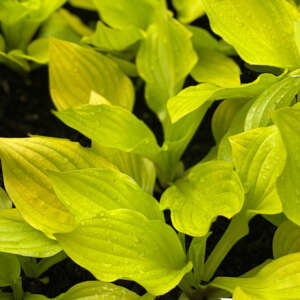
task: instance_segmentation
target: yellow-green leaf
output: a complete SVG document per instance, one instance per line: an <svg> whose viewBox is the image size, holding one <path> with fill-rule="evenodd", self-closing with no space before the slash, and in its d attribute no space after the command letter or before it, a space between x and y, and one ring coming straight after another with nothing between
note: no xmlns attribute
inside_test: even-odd
<svg viewBox="0 0 300 300"><path fill-rule="evenodd" d="M244 186L246 194L245 199L245 207L252 212L264 214L276 214L282 212L282 205L277 193L275 184L278 178L284 169L286 158L286 153L278 129L273 126L254 129L234 136L229 138L232 148L232 153L234 164Z"/></svg>
<svg viewBox="0 0 300 300"><path fill-rule="evenodd" d="M35 228L49 234L56 232L62 232L72 230L75 224L72 216L55 194L46 173L47 170L62 171L94 167L112 168L111 164L88 148L84 148L77 143L62 139L41 137L33 137L31 138L4 138L0 139L0 156L2 164L5 187L11 199L26 221Z"/></svg>
<svg viewBox="0 0 300 300"><path fill-rule="evenodd" d="M7 209L12 208L12 203L8 195L4 189L0 187L0 209Z"/></svg>
<svg viewBox="0 0 300 300"><path fill-rule="evenodd" d="M204 10L203 5L201 0L183 0L185 1L179 0L173 0L173 4L178 13L179 17L179 20L184 23L189 23L193 21L204 14Z"/></svg>
<svg viewBox="0 0 300 300"><path fill-rule="evenodd" d="M300 58L299 51L296 44L295 37L294 21L299 18L299 14L296 15L295 10L286 0L274 0L270 1L250 0L233 1L231 0L202 0L204 8L210 20L210 24L212 28L218 35L222 36L224 40L233 45L241 57L250 64L263 65L267 65L285 68L293 68L300 65Z"/></svg>
<svg viewBox="0 0 300 300"><path fill-rule="evenodd" d="M62 250L56 241L48 238L47 239L46 235L30 226L21 216L19 212L15 209L4 209L0 211L0 252L22 255L22 256L39 257L39 258L52 256L56 254Z"/></svg>
<svg viewBox="0 0 300 300"><path fill-rule="evenodd" d="M145 287L148 292L154 295L160 295L166 293L177 285L185 274L191 270L192 264L187 262L186 257L181 244L174 230L170 227L161 221L155 220L148 220L141 214L133 211L121 209L108 212L104 212L96 218L84 221L73 231L69 233L56 235L57 239L67 254L72 259L78 264L90 271L97 279L110 282L121 278L135 281Z"/></svg>
<svg viewBox="0 0 300 300"><path fill-rule="evenodd" d="M237 295L242 295L244 300L285 300L298 300L300 292L300 275L299 271L300 265L300 253L290 254L277 259L266 265L253 277L245 278L223 277L217 277L212 283L213 286L227 290L233 293L238 289L242 289L244 293ZM236 300L240 300L240 298L233 298Z"/></svg>
<svg viewBox="0 0 300 300"><path fill-rule="evenodd" d="M122 51L126 49L139 41L143 36L141 31L137 28L133 26L121 29L110 28L102 22L100 20L97 24L97 28L95 33L90 36L83 39L84 42L91 44L95 46L102 51Z"/></svg>
<svg viewBox="0 0 300 300"><path fill-rule="evenodd" d="M275 259L284 256L288 254L300 252L300 227L297 225L288 220L287 220L280 225L276 231L273 240L273 255Z"/></svg>
<svg viewBox="0 0 300 300"><path fill-rule="evenodd" d="M91 49L85 48L75 44L55 39L51 39L50 46L50 61L49 65L50 71L50 90L52 98L56 106L60 110L79 105L88 103L92 91L94 91L102 96L115 105L131 110L134 102L134 91L133 86L130 80L111 59Z"/></svg>
<svg viewBox="0 0 300 300"><path fill-rule="evenodd" d="M63 202L68 209L79 221L94 217L104 210L111 210L124 208L138 211L150 219L163 219L163 215L159 208L158 202L151 196L140 188L136 182L130 177L118 171L114 171L106 169L99 169L94 168L65 172L48 172L58 198Z"/></svg>
<svg viewBox="0 0 300 300"><path fill-rule="evenodd" d="M241 72L239 67L234 61L234 60L221 53L221 52L205 48L197 50L198 57L198 61L196 65L191 72L191 76L198 82L210 83L215 84L222 87L227 87L236 86L240 85L240 74Z"/></svg>
<svg viewBox="0 0 300 300"><path fill-rule="evenodd" d="M16 283L17 279L20 277L21 273L21 269L20 264L16 256L17 255L8 254L4 253L0 253L0 287L3 287L10 286Z"/></svg>
<svg viewBox="0 0 300 300"><path fill-rule="evenodd" d="M277 188L283 207L283 211L288 218L296 224L300 225L300 201L299 203L300 195L299 183L300 161L300 110L296 108L284 108L277 111L273 114L274 123L278 126L284 144L287 152L287 161L284 170L277 183Z"/></svg>
<svg viewBox="0 0 300 300"><path fill-rule="evenodd" d="M150 108L157 113L162 121L166 116L166 101L171 97L178 93L186 76L191 72L197 61L197 56L193 48L191 40L191 33L182 25L168 15L167 12L162 12L162 16L158 17L154 23L150 25L146 33L146 37L142 40L137 57L136 61L139 74L146 82L146 99Z"/></svg>
<svg viewBox="0 0 300 300"><path fill-rule="evenodd" d="M163 209L170 209L172 222L175 228L179 231L192 236L203 236L207 234L213 221L220 215L230 218L242 209L244 198L244 190L238 176L234 171L232 163L221 161L213 161L205 163L201 163L189 170L184 177L176 181L174 185L167 189L162 196L161 201L161 205Z"/></svg>

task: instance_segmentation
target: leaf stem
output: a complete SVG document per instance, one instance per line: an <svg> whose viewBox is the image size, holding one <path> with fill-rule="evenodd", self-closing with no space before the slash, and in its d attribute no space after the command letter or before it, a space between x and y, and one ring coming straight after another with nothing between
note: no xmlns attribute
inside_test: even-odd
<svg viewBox="0 0 300 300"><path fill-rule="evenodd" d="M204 273L203 280L209 282L212 278L219 266L222 262L231 249L238 241L249 233L249 229L248 224L249 219L245 213L239 213L233 217L229 225L224 234L217 244L208 258L205 264L205 269Z"/></svg>

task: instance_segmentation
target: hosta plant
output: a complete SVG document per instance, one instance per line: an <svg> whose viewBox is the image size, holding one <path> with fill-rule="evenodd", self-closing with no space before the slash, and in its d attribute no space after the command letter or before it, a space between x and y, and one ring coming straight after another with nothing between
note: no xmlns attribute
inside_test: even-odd
<svg viewBox="0 0 300 300"><path fill-rule="evenodd" d="M84 46L54 38L50 39L50 92L57 110L53 112L62 122L91 139L91 147L85 147L65 139L36 136L25 138L0 138L0 155L6 192L1 190L0 215L0 286L11 286L11 291L0 294L3 299L47 300L46 296L23 292L20 276L21 269L29 277L47 280L43 275L48 268L67 257L92 274L96 280L76 285L54 299L153 299L167 293L177 286L181 289L181 299L216 299L232 296L234 300L261 300L300 299L300 190L298 184L300 168L300 107L297 102L300 86L299 14L296 2L283 0L262 1L252 0L233 0L172 1L178 13L178 20L171 14L164 0L112 1L100 0L88 1L72 0L73 5L99 11L101 20L95 33L83 39ZM216 271L233 246L249 232L248 222L256 215L262 215L278 227L273 239L273 256L240 277L215 277ZM186 170L181 158L207 111L213 103L221 100L212 119L212 130L216 144L204 159ZM164 141L159 144L151 129L132 112L135 102L135 90L145 80L145 100L161 122L164 134ZM207 257L206 252L212 225L220 215L231 220L229 226ZM240 71L232 59L225 56L238 54L251 68L263 72L251 83L240 83ZM200 28L186 25L206 11L212 28L225 42L218 41ZM145 289L139 294L113 283L119 279L134 281ZM182 89L188 74L201 83Z"/></svg>

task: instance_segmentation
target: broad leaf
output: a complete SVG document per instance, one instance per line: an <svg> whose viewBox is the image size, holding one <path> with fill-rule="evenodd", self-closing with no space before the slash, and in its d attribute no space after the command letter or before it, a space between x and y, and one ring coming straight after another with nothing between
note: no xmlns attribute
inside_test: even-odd
<svg viewBox="0 0 300 300"><path fill-rule="evenodd" d="M136 182L130 177L118 171L114 171L106 169L86 169L77 171L61 172L50 172L49 174L55 191L58 197L65 205L78 221L94 217L104 210L112 210L120 208L125 208L138 211L150 219L158 219L163 220L163 216L159 208L158 202L151 196L140 188Z"/></svg>
<svg viewBox="0 0 300 300"><path fill-rule="evenodd" d="M251 129L269 125L272 123L271 114L273 110L283 107L291 105L295 101L295 97L298 93L300 89L300 77L294 77L292 72L288 77L284 78L280 81L275 83L265 90L256 100L250 108L245 121L245 130L249 130Z"/></svg>
<svg viewBox="0 0 300 300"><path fill-rule="evenodd" d="M285 166L286 156L285 150L278 129L274 126L269 127L254 129L229 138L232 148L233 162L244 186L246 194L245 199L245 208L254 213L274 214L282 212L282 206L276 190L275 183Z"/></svg>
<svg viewBox="0 0 300 300"><path fill-rule="evenodd" d="M300 252L300 227L290 221L284 221L278 228L275 233L273 240L273 255L275 259L284 256L288 254Z"/></svg>
<svg viewBox="0 0 300 300"><path fill-rule="evenodd" d="M178 0L173 0L173 4L178 13L179 17L179 20L184 23L189 23L193 21L199 17L204 14L204 9L201 0L184 0L186 1Z"/></svg>
<svg viewBox="0 0 300 300"><path fill-rule="evenodd" d="M56 232L62 232L71 230L75 224L72 216L61 202L57 198L53 190L50 182L46 174L46 170L63 171L86 168L97 167L112 168L111 164L95 153L91 149L83 148L77 143L62 139L41 137L19 138L4 138L0 139L0 155L2 164L5 187L11 199L26 221L35 228L50 234Z"/></svg>
<svg viewBox="0 0 300 300"><path fill-rule="evenodd" d="M253 82L239 86L235 87L228 88L224 88L211 84L202 84L186 88L177 95L169 100L167 105L168 109L172 122L176 122L180 119L202 106L205 102L209 101L226 99L231 98L251 98L257 96L265 90L269 86L280 79L280 77L277 77L271 74L262 74Z"/></svg>
<svg viewBox="0 0 300 300"><path fill-rule="evenodd" d="M88 103L92 90L104 97L114 105L118 105L131 111L133 105L134 97L133 85L129 79L118 67L112 60L101 54L91 49L81 47L75 44L55 39L51 39L50 48L50 90L52 98L57 108L60 110L79 105Z"/></svg>
<svg viewBox="0 0 300 300"><path fill-rule="evenodd" d="M0 253L0 287L3 287L10 286L16 283L21 274L21 269L20 264L16 256L14 255L4 253Z"/></svg>
<svg viewBox="0 0 300 300"><path fill-rule="evenodd" d="M300 253L290 254L275 260L262 268L255 276L248 278L241 278L217 277L212 283L213 286L227 290L233 293L239 288L243 290L242 296L243 296L245 300L280 300L293 299L298 300L300 291L299 277L300 277L299 269L300 265ZM241 298L233 298L238 300Z"/></svg>
<svg viewBox="0 0 300 300"><path fill-rule="evenodd" d="M139 74L146 82L146 99L149 106L159 117L163 121L166 117L165 104L168 99L178 93L186 76L191 72L197 61L197 56L193 48L191 40L191 33L182 25L168 15L166 11L162 11L153 24L149 28L146 33L146 37L141 43L136 62Z"/></svg>
<svg viewBox="0 0 300 300"><path fill-rule="evenodd" d="M100 21L97 24L96 32L92 35L83 39L84 42L91 44L96 47L102 51L122 51L126 49L139 41L143 37L141 32L138 28L134 27L130 27L122 29L118 29L110 28Z"/></svg>
<svg viewBox="0 0 300 300"><path fill-rule="evenodd" d="M216 0L202 0L204 8L210 20L211 27L216 33L224 38L224 40L233 45L241 57L250 64L261 65L267 65L285 68L292 68L300 65L300 57L294 36L295 35L294 22L299 16L294 8L284 0L263 1L253 0L242 0L237 2L229 0L222 1Z"/></svg>
<svg viewBox="0 0 300 300"><path fill-rule="evenodd" d="M106 23L112 27L118 28L122 29L129 26L133 26L144 29L151 23L160 0L130 0L132 1L124 0L113 1L107 0L94 0L94 3L100 14L102 20Z"/></svg>
<svg viewBox="0 0 300 300"><path fill-rule="evenodd" d="M61 251L61 247L57 243L56 241L48 238L41 232L35 229L28 224L24 220L16 209L4 209L0 211L0 252L3 252L25 256L36 257L49 257L54 255Z"/></svg>
<svg viewBox="0 0 300 300"><path fill-rule="evenodd" d="M241 72L239 67L234 61L234 60L217 51L205 48L197 50L198 57L198 61L191 73L191 76L198 82L202 82L215 84L222 87L227 87L236 86L240 85L240 74Z"/></svg>
<svg viewBox="0 0 300 300"><path fill-rule="evenodd" d="M299 183L300 161L300 151L299 153L300 145L300 110L295 108L284 108L277 111L273 114L273 118L274 122L278 127L287 152L287 159L285 168L277 183L277 188L283 207L283 211L290 220L299 225L300 223L300 201L299 203L300 195Z"/></svg>
<svg viewBox="0 0 300 300"><path fill-rule="evenodd" d="M191 270L191 264L187 263L184 251L176 234L169 226L158 220L148 220L142 214L132 211L123 209L109 212L104 212L96 218L85 221L72 232L64 234L57 234L56 237L69 257L77 263L91 272L97 279L105 281L114 281L121 278L135 281L145 287L147 291L154 295L164 294L177 285L185 274Z"/></svg>
<svg viewBox="0 0 300 300"><path fill-rule="evenodd" d="M141 298L140 296L126 288L113 284L109 283L105 283L100 281L88 281L77 284L71 288L65 293L63 295L59 296L57 300L82 300L87 299L108 300L137 300Z"/></svg>
<svg viewBox="0 0 300 300"><path fill-rule="evenodd" d="M8 195L4 189L2 188L0 188L0 209L7 209L12 208L12 203Z"/></svg>
<svg viewBox="0 0 300 300"><path fill-rule="evenodd" d="M120 107L102 104L104 105L87 105L79 106L75 108L71 108L61 112L55 112L55 115L67 125L77 130L97 143L103 146L118 149L127 152L132 152L154 160L160 151L160 149L152 132L144 123L128 111Z"/></svg>
<svg viewBox="0 0 300 300"><path fill-rule="evenodd" d="M14 300L13 295L10 293L4 293L0 291L0 300Z"/></svg>
<svg viewBox="0 0 300 300"><path fill-rule="evenodd" d="M213 161L206 163L200 163L188 171L184 177L176 181L174 185L167 189L162 196L161 201L161 205L163 209L171 209L171 214L172 222L175 228L179 231L192 236L203 236L207 234L213 221L220 215L230 218L242 209L244 198L244 191L241 183L237 175L234 171L231 163L220 161Z"/></svg>

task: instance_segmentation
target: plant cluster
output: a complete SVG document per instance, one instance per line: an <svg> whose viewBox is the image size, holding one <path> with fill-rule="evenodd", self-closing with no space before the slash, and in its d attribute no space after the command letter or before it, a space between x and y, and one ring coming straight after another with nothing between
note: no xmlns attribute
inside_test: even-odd
<svg viewBox="0 0 300 300"><path fill-rule="evenodd" d="M53 112L59 120L91 139L91 148L65 139L38 136L0 139L0 155L5 187L0 196L0 287L11 286L12 292L2 291L0 299L45 300L45 296L22 292L21 268L29 278L40 278L48 268L67 257L93 274L97 280L81 283L55 298L60 300L91 299L154 299L178 286L182 292L181 299L216 299L232 296L234 300L300 300L300 108L297 99L300 89L300 14L297 1L277 0L173 0L177 18L169 10L165 0L72 0L72 4L82 8L99 11L100 19L94 32L66 10L54 12L65 1L5 1L0 2L0 17L6 52L1 54L5 60L27 64L28 59L36 62L32 50L47 63L49 54L50 93L57 110ZM248 222L256 215L262 215L278 227L273 240L273 257L240 277L214 277L215 272L232 247L249 232ZM186 170L181 158L207 111L215 101L221 101L214 113L211 126L216 145L199 163ZM135 97L135 88L142 79L145 83L145 97L147 104L162 124L164 139L160 145L150 128L132 113ZM206 246L212 224L220 215L232 220L224 234L206 259ZM252 70L261 73L254 82L240 83L240 69L233 57L238 54ZM205 12L208 16L212 30L223 39L218 40L206 30L189 24ZM143 296L111 282L119 279L134 281L147 290ZM199 84L183 88L189 74ZM62 33L62 27L77 33L76 39ZM45 19L37 39L29 44L37 29ZM171 221L166 221L165 210L170 210ZM28 34L19 38L21 26ZM154 189L160 194L160 199L153 198ZM58 29L60 35L48 34Z"/></svg>

